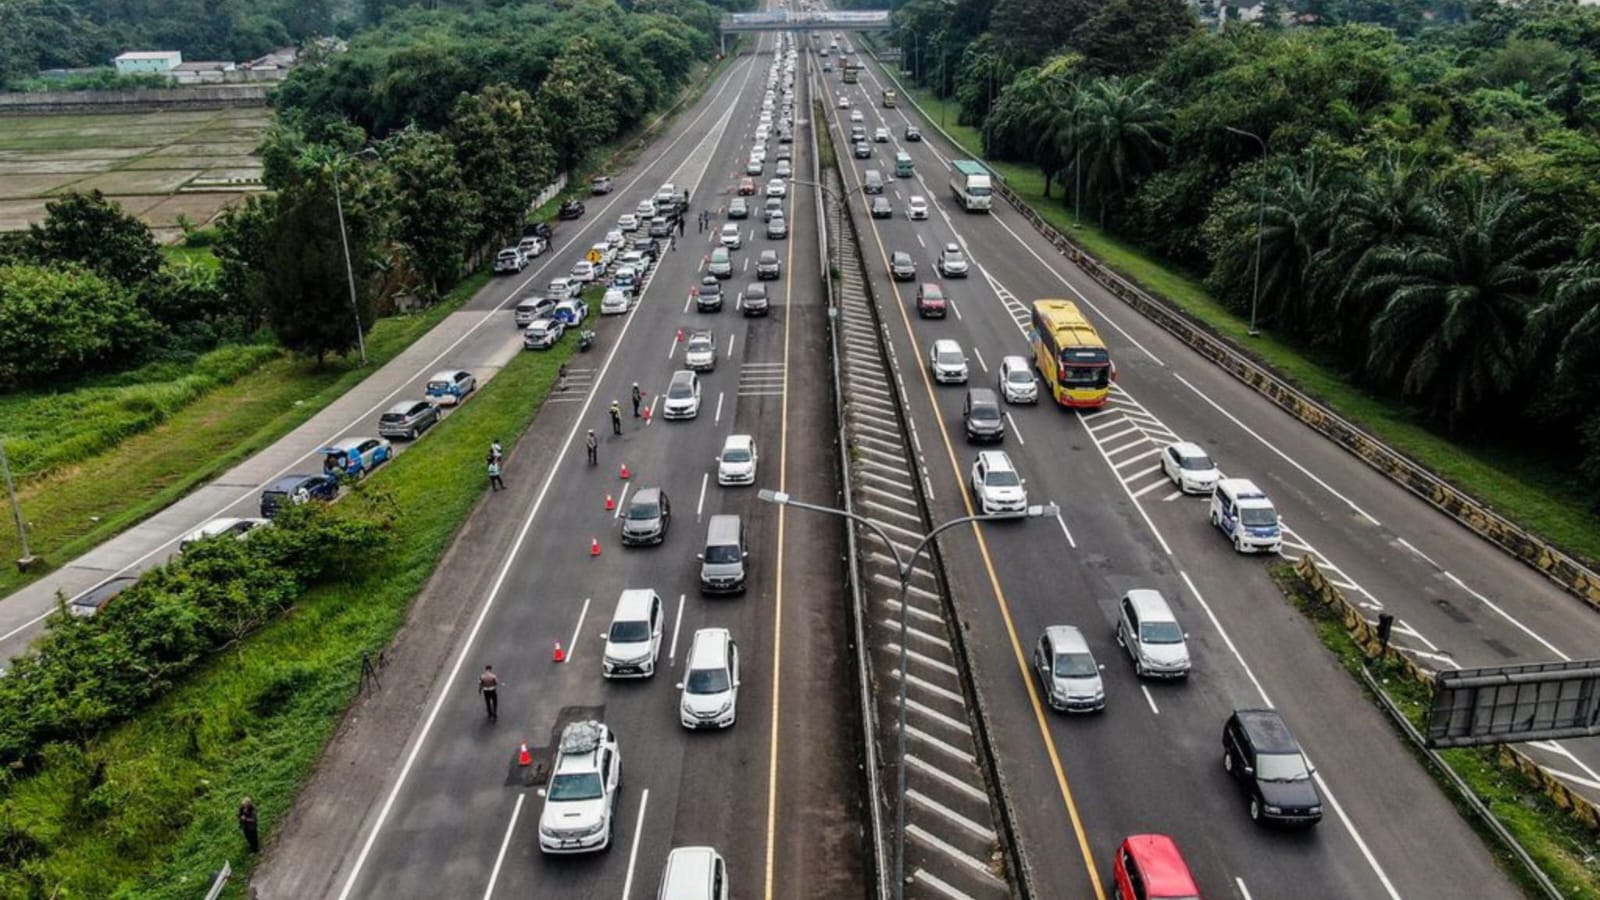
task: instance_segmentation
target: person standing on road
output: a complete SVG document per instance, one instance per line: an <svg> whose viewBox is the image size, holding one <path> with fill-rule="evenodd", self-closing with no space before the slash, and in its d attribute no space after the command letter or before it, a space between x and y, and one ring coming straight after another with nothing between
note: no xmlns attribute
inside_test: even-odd
<svg viewBox="0 0 1600 900"><path fill-rule="evenodd" d="M250 797L244 797L237 813L237 821L251 853L259 853L258 815Z"/></svg>
<svg viewBox="0 0 1600 900"><path fill-rule="evenodd" d="M501 471L499 462L492 454L486 459L487 467L487 471L491 484L492 490L497 492L506 488L501 477Z"/></svg>
<svg viewBox="0 0 1600 900"><path fill-rule="evenodd" d="M498 707L497 692L501 683L498 677L493 671L491 665L486 665L479 678L478 688L484 699L487 716L490 720L498 720Z"/></svg>
<svg viewBox="0 0 1600 900"><path fill-rule="evenodd" d="M633 416L637 419L640 415L640 406L642 398L642 392L637 382L634 382L631 389L631 397Z"/></svg>
<svg viewBox="0 0 1600 900"><path fill-rule="evenodd" d="M676 247L676 234L669 234L669 250L675 251Z"/></svg>
<svg viewBox="0 0 1600 900"><path fill-rule="evenodd" d="M621 424L621 414L619 402L613 400L609 409L614 435L621 435L622 431Z"/></svg>
<svg viewBox="0 0 1600 900"><path fill-rule="evenodd" d="M680 216L677 221L678 236L683 236L685 233L686 226L684 217Z"/></svg>
<svg viewBox="0 0 1600 900"><path fill-rule="evenodd" d="M597 447L598 445L596 433L593 429L589 429L586 438L586 447L587 457L589 465L593 466L597 465Z"/></svg>

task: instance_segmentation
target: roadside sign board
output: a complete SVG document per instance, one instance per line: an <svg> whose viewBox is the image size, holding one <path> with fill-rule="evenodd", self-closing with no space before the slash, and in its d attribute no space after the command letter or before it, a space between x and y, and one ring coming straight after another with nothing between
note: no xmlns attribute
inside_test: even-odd
<svg viewBox="0 0 1600 900"><path fill-rule="evenodd" d="M586 256L587 261L598 266L602 260L602 255L597 249L590 249Z"/></svg>

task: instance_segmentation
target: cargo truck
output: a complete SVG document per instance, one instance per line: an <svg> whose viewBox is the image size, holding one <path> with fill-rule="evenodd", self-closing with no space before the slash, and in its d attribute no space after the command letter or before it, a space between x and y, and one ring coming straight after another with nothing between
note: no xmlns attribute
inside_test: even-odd
<svg viewBox="0 0 1600 900"><path fill-rule="evenodd" d="M952 165L950 187L957 201L966 211L988 211L991 206L993 187L990 173L978 162L970 160L955 160Z"/></svg>

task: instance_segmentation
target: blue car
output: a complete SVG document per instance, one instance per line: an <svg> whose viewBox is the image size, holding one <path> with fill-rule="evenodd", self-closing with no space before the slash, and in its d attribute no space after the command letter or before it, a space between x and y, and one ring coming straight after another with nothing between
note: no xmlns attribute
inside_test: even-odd
<svg viewBox="0 0 1600 900"><path fill-rule="evenodd" d="M260 512L262 517L271 519L285 506L302 504L312 500L331 501L338 495L338 480L332 475L293 474L284 476L266 488L260 498Z"/></svg>
<svg viewBox="0 0 1600 900"><path fill-rule="evenodd" d="M392 457L393 453L392 446L388 440L369 437L354 437L341 440L321 450L324 455L324 473L329 474L340 474L353 478L363 476Z"/></svg>
<svg viewBox="0 0 1600 900"><path fill-rule="evenodd" d="M433 374L428 381L426 389L426 396L440 405L449 406L458 404L476 389L476 377L464 370L446 370Z"/></svg>

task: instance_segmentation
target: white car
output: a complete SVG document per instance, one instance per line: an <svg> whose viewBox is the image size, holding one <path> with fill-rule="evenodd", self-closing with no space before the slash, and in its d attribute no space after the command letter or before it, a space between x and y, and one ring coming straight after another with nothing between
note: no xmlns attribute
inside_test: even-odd
<svg viewBox="0 0 1600 900"><path fill-rule="evenodd" d="M626 242L626 238L622 229L619 228L608 231L605 237L606 242L611 249L613 259L615 254Z"/></svg>
<svg viewBox="0 0 1600 900"><path fill-rule="evenodd" d="M764 170L764 165L763 158L752 155L747 163L745 171L747 175L754 176L759 176L763 174Z"/></svg>
<svg viewBox="0 0 1600 900"><path fill-rule="evenodd" d="M641 223L655 217L657 213L656 205L653 200L648 199L637 202L635 213Z"/></svg>
<svg viewBox="0 0 1600 900"><path fill-rule="evenodd" d="M680 690L680 722L686 728L694 729L731 727L736 721L736 708L740 677L739 652L727 628L706 628L695 631L686 660L686 675L678 686Z"/></svg>
<svg viewBox="0 0 1600 900"><path fill-rule="evenodd" d="M850 99L845 95L838 95L838 108L842 109L846 109L850 108Z"/></svg>
<svg viewBox="0 0 1600 900"><path fill-rule="evenodd" d="M877 143L888 143L890 139L888 128L880 127L875 129L873 141Z"/></svg>
<svg viewBox="0 0 1600 900"><path fill-rule="evenodd" d="M929 216L929 209L927 201L925 197L919 195L915 195L909 198L907 205L907 211L908 219L913 220L927 220Z"/></svg>
<svg viewBox="0 0 1600 900"><path fill-rule="evenodd" d="M582 324L587 317L589 309L587 302L581 299L575 298L559 302L552 312L552 317L568 327L574 327Z"/></svg>
<svg viewBox="0 0 1600 900"><path fill-rule="evenodd" d="M701 385L695 372L686 369L674 372L663 400L662 413L664 419L692 419L698 415L701 398Z"/></svg>
<svg viewBox="0 0 1600 900"><path fill-rule="evenodd" d="M857 109L853 109L850 113L849 118L850 122L855 123L859 123L864 122L864 116L861 110Z"/></svg>
<svg viewBox="0 0 1600 900"><path fill-rule="evenodd" d="M1200 446L1191 442L1179 441L1168 445L1161 454L1161 462L1164 473L1185 493L1210 494L1221 478L1221 474L1214 463Z"/></svg>
<svg viewBox="0 0 1600 900"><path fill-rule="evenodd" d="M758 456L753 436L745 434L733 434L726 438L722 452L717 456L718 468L718 484L722 486L745 485L754 484L758 462Z"/></svg>
<svg viewBox="0 0 1600 900"><path fill-rule="evenodd" d="M991 515L1002 513L1024 513L1027 507L1025 483L1004 451L982 451L977 456L971 469L971 488L979 503L982 514Z"/></svg>
<svg viewBox="0 0 1600 900"><path fill-rule="evenodd" d="M958 245L953 243L945 245L937 258L937 267L940 273L946 277L966 277L968 273L968 263Z"/></svg>
<svg viewBox="0 0 1600 900"><path fill-rule="evenodd" d="M631 305L628 295L621 289L614 287L608 289L601 300L600 315L617 315L626 314L629 310Z"/></svg>
<svg viewBox="0 0 1600 900"><path fill-rule="evenodd" d="M696 331L690 335L685 347L684 364L688 369L699 372L709 372L714 370L717 359L717 348L714 334L709 331Z"/></svg>
<svg viewBox="0 0 1600 900"><path fill-rule="evenodd" d="M520 273L527 264L527 260L521 251L515 247L509 247L498 252L495 260L493 269L495 273Z"/></svg>
<svg viewBox="0 0 1600 900"><path fill-rule="evenodd" d="M731 249L739 249L742 243L740 227L737 223L725 223L720 233L720 242L722 246Z"/></svg>
<svg viewBox="0 0 1600 900"><path fill-rule="evenodd" d="M238 518L234 517L220 517L208 521L195 530L184 536L179 545L180 552L195 542L214 537L226 535L242 540L255 528L270 525L270 519L255 517Z"/></svg>
<svg viewBox="0 0 1600 900"><path fill-rule="evenodd" d="M581 289L581 284L568 277L561 277L551 281L546 288L545 297L558 302L567 299L578 296Z"/></svg>
<svg viewBox="0 0 1600 900"><path fill-rule="evenodd" d="M1027 359L1022 356L1013 355L1002 358L999 373L999 385L1000 393L1008 403L1038 403L1038 385Z"/></svg>
<svg viewBox="0 0 1600 900"><path fill-rule="evenodd" d="M548 249L548 245L544 238L536 236L527 236L520 240L517 248L523 255L526 260L531 260L541 255Z"/></svg>
<svg viewBox="0 0 1600 900"><path fill-rule="evenodd" d="M598 274L597 267L586 260L579 260L573 267L570 273L571 278L581 284L587 284L593 282Z"/></svg>
<svg viewBox="0 0 1600 900"><path fill-rule="evenodd" d="M639 280L639 271L635 266L625 261L617 270L613 276L610 284L610 288L618 289L628 294L636 293L640 287Z"/></svg>
<svg viewBox="0 0 1600 900"><path fill-rule="evenodd" d="M632 232L637 230L640 226L640 220L638 215L634 213L626 213L619 216L617 224L619 229L625 232Z"/></svg>
<svg viewBox="0 0 1600 900"><path fill-rule="evenodd" d="M787 193L787 189L786 182L780 177L769 180L765 188L765 196L770 197L785 197Z"/></svg>
<svg viewBox="0 0 1600 900"><path fill-rule="evenodd" d="M617 791L620 785L620 752L615 734L601 722L590 720L568 724L563 730L548 785L539 791L545 801L538 828L540 851L549 854L583 853L606 849L612 842Z"/></svg>
<svg viewBox="0 0 1600 900"><path fill-rule="evenodd" d="M552 318L538 318L524 330L524 349L550 349L560 340L565 330L565 326L562 322Z"/></svg>
<svg viewBox="0 0 1600 900"><path fill-rule="evenodd" d="M938 339L931 345L929 353L929 365L937 383L966 383L968 379L968 371L967 360L959 344L951 339Z"/></svg>

